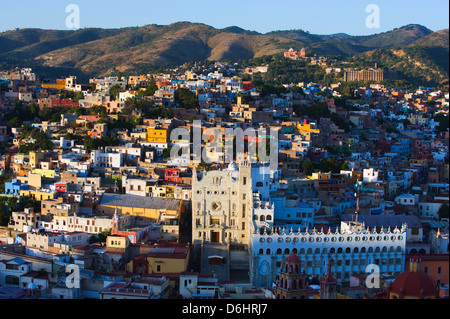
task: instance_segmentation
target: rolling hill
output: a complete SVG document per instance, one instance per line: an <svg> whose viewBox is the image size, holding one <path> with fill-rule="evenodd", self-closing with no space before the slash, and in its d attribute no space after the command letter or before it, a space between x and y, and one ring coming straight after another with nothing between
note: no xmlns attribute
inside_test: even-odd
<svg viewBox="0 0 450 319"><path fill-rule="evenodd" d="M0 62L7 65L30 66L38 70L59 70L63 72L70 70L72 74L80 74L100 76L119 71L125 73L147 72L160 67L173 66L192 61L211 60L240 60L281 53L291 48L298 49L306 47L321 55L332 55L353 56L367 51L411 45L423 46L440 38L439 43L448 43L448 33L434 32L420 25L409 25L388 32L366 36L352 36L344 34L326 35L315 35L301 30L277 31L263 34L253 31L248 31L236 26L220 29L199 23L180 22L169 25L159 25L151 24L146 26L115 29L99 29L89 28L73 31L30 29L18 29L0 33Z"/></svg>

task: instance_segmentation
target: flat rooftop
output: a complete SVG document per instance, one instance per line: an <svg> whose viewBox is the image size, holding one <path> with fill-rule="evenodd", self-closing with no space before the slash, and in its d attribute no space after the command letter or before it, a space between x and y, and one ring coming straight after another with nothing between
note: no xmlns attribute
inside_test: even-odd
<svg viewBox="0 0 450 319"><path fill-rule="evenodd" d="M99 205L102 206L133 207L137 208L160 209L164 209L169 210L178 211L181 201L182 200L170 198L148 197L135 195L121 194L116 194L106 193L103 194Z"/></svg>

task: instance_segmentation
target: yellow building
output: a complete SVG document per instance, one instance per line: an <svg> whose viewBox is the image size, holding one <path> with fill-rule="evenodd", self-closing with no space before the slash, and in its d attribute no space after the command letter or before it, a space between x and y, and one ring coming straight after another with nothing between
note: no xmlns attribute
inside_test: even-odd
<svg viewBox="0 0 450 319"><path fill-rule="evenodd" d="M310 179L317 180L330 180L331 178L331 172L324 173L320 172L313 172L311 177L310 178Z"/></svg>
<svg viewBox="0 0 450 319"><path fill-rule="evenodd" d="M38 167L39 162L43 159L44 156L42 152L40 151L30 151L29 154L29 165L33 168Z"/></svg>
<svg viewBox="0 0 450 319"><path fill-rule="evenodd" d="M114 236L108 236L106 240L106 244L107 250L108 252L112 252L125 253L130 245L130 241L128 237Z"/></svg>
<svg viewBox="0 0 450 319"><path fill-rule="evenodd" d="M21 190L20 192L20 196L25 196L30 197L36 200L40 201L44 200L53 199L55 198L55 192L53 192L46 190L43 189L39 190Z"/></svg>
<svg viewBox="0 0 450 319"><path fill-rule="evenodd" d="M174 198L174 192L175 186L173 185L161 185L157 186L147 186L146 193L151 195L153 197Z"/></svg>
<svg viewBox="0 0 450 319"><path fill-rule="evenodd" d="M122 215L131 215L141 219L156 221L160 219L160 216L166 218L179 218L184 211L185 208L182 200L171 198L167 198L149 197L124 194L116 194L104 193L100 201L99 208L100 212L107 215L114 215L116 207L118 212Z"/></svg>
<svg viewBox="0 0 450 319"><path fill-rule="evenodd" d="M64 90L65 88L65 84L43 84L45 83L41 84L41 87L44 88L49 89L53 89Z"/></svg>
<svg viewBox="0 0 450 319"><path fill-rule="evenodd" d="M56 174L55 170L38 169L34 169L36 170L33 170L33 174L38 174L42 176L43 177L51 178L55 178Z"/></svg>
<svg viewBox="0 0 450 319"><path fill-rule="evenodd" d="M187 270L189 261L190 252L189 245L179 244L172 244L174 245L142 246L148 253L136 256L126 265L127 272L135 274L178 274Z"/></svg>
<svg viewBox="0 0 450 319"><path fill-rule="evenodd" d="M315 129L313 125L309 123L299 123L297 124L297 128L300 132L301 131L312 133L320 133L320 129Z"/></svg>
<svg viewBox="0 0 450 319"><path fill-rule="evenodd" d="M168 134L168 130L165 128L163 128L149 127L147 133L147 141L151 143L167 143Z"/></svg>

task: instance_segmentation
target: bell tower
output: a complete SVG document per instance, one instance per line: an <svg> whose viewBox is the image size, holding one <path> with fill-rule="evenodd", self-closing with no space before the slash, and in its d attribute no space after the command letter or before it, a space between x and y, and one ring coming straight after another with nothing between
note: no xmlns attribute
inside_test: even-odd
<svg viewBox="0 0 450 319"><path fill-rule="evenodd" d="M333 276L331 273L331 269L332 261L328 262L327 272L324 277L320 280L320 299L336 299L337 297L337 281Z"/></svg>
<svg viewBox="0 0 450 319"><path fill-rule="evenodd" d="M301 272L301 261L299 257L294 253L293 253L285 259L284 265L282 265L280 270L279 279L277 282L275 290L275 295L276 299L307 299L307 288L305 282L306 274Z"/></svg>

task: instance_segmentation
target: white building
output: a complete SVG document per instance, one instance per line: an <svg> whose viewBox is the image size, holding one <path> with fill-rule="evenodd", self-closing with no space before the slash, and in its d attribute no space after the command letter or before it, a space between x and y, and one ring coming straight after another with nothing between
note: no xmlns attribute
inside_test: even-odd
<svg viewBox="0 0 450 319"><path fill-rule="evenodd" d="M411 206L415 206L418 204L419 200L419 195L415 194L411 194L407 193L408 194L402 194L396 197L395 198L395 203L399 205Z"/></svg>
<svg viewBox="0 0 450 319"><path fill-rule="evenodd" d="M10 260L0 260L0 286L9 285L19 286L21 276L31 271L32 269L32 263L24 260L19 257L17 257Z"/></svg>
<svg viewBox="0 0 450 319"><path fill-rule="evenodd" d="M367 229L361 224L355 223L346 227L341 226L341 230L323 232L319 229L300 231L292 229L282 229L277 232L273 228L261 227L257 228L255 223L253 231L250 256L251 260L251 283L258 287L265 287L270 288L277 278L281 266L285 258L294 253L298 255L302 262L301 268L311 277L321 278L327 273L327 265L330 260L334 260L334 264L331 270L338 283L349 282L350 275L365 273L368 265L374 264L378 266L381 272L397 275L404 271L406 247L406 227L391 229Z"/></svg>
<svg viewBox="0 0 450 319"><path fill-rule="evenodd" d="M251 172L251 164L246 162L242 162L238 170L236 163L231 163L228 170L204 172L200 179L197 175L197 171L194 167L193 171L192 192L193 196L192 201L192 240L195 246L205 242L220 243L224 244L229 243L248 244L250 240L248 236L251 222L251 215L253 206Z"/></svg>
<svg viewBox="0 0 450 319"><path fill-rule="evenodd" d="M430 236L431 250L433 254L449 254L449 233L448 228L447 226L447 230L443 230L439 229L437 231L435 230L431 230L429 236ZM448 222L447 225L448 227Z"/></svg>
<svg viewBox="0 0 450 319"><path fill-rule="evenodd" d="M420 217L430 217L436 220L439 220L439 215L438 213L443 203L442 201L432 201L430 202L419 202L418 204Z"/></svg>
<svg viewBox="0 0 450 319"><path fill-rule="evenodd" d="M106 167L111 168L120 168L123 164L124 153L114 153L104 152L100 150L93 150L91 153L91 167L96 168Z"/></svg>
<svg viewBox="0 0 450 319"><path fill-rule="evenodd" d="M146 194L147 180L143 179L129 178L125 175L123 175L122 178L122 186L125 190L126 194L142 196L146 196Z"/></svg>
<svg viewBox="0 0 450 319"><path fill-rule="evenodd" d="M217 278L204 276L199 276L199 274L195 272L181 272L180 275L180 279L179 292L183 299L212 299L218 296L219 290L219 283Z"/></svg>
<svg viewBox="0 0 450 319"><path fill-rule="evenodd" d="M367 168L363 169L363 181L366 182L378 182L378 178L379 172L373 168Z"/></svg>

